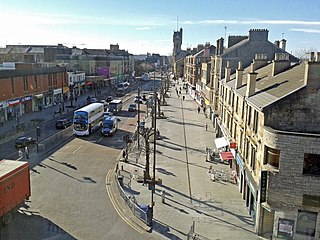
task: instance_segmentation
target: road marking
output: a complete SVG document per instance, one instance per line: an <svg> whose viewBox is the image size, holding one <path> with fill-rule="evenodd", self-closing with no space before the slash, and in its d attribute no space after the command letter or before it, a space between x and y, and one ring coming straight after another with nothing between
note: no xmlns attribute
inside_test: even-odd
<svg viewBox="0 0 320 240"><path fill-rule="evenodd" d="M110 184L111 186L110 179L112 171L111 169L110 169L107 174L106 179L106 189L111 202L114 208L123 221L126 223L135 230L139 233L142 234L144 233L144 231L138 228L129 221L128 221L124 215L121 210L116 203L116 199L114 197L111 193Z"/></svg>
<svg viewBox="0 0 320 240"><path fill-rule="evenodd" d="M74 154L79 150L81 149L83 145L79 146L76 150L74 150L72 154Z"/></svg>

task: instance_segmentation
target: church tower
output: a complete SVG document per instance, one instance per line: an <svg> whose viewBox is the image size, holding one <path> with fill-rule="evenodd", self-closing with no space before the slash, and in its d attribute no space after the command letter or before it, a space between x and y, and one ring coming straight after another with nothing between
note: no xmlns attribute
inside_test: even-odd
<svg viewBox="0 0 320 240"><path fill-rule="evenodd" d="M182 40L182 33L183 31L181 27L180 30L181 31L174 31L173 38L173 45L174 43L173 52L173 56L175 56L179 54L181 50Z"/></svg>

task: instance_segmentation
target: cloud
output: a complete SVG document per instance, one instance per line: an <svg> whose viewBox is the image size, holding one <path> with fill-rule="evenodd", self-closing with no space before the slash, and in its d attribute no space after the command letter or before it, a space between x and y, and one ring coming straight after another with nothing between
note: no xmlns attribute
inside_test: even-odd
<svg viewBox="0 0 320 240"><path fill-rule="evenodd" d="M318 29L310 29L296 28L292 28L288 30L291 31L300 32L311 33L320 33L320 30Z"/></svg>
<svg viewBox="0 0 320 240"><path fill-rule="evenodd" d="M207 20L195 21L187 20L182 22L182 24L189 25L219 25L224 24L245 25L264 24L277 25L305 25L316 26L320 26L320 21L312 21L292 20L258 20L260 19L254 20L233 20L213 19L209 19Z"/></svg>

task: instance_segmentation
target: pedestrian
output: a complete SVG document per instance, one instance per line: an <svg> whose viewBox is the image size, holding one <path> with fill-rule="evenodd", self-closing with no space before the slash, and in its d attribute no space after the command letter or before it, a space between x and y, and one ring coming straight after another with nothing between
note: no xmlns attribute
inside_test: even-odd
<svg viewBox="0 0 320 240"><path fill-rule="evenodd" d="M185 96L183 96L183 102L185 100Z"/></svg>
<svg viewBox="0 0 320 240"><path fill-rule="evenodd" d="M205 123L205 129L207 132L208 127L207 123Z"/></svg>
<svg viewBox="0 0 320 240"><path fill-rule="evenodd" d="M29 159L29 150L27 146L25 146L25 148L26 158Z"/></svg>
<svg viewBox="0 0 320 240"><path fill-rule="evenodd" d="M204 115L206 112L206 107L204 105L203 110Z"/></svg>
<svg viewBox="0 0 320 240"><path fill-rule="evenodd" d="M200 106L198 106L197 111L199 115L200 110Z"/></svg>
<svg viewBox="0 0 320 240"><path fill-rule="evenodd" d="M77 103L77 95L75 98L75 103Z"/></svg>

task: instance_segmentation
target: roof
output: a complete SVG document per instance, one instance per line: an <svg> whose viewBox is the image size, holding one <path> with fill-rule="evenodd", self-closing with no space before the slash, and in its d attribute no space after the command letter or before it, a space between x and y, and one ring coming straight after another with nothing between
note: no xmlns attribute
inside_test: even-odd
<svg viewBox="0 0 320 240"><path fill-rule="evenodd" d="M272 63L269 63L268 65L255 71L257 73L258 73L257 77L255 93L251 96L246 98L248 102L260 109L262 109L267 106L297 91L305 86L304 80L305 66L306 63L297 64L292 66L286 71L280 73L273 77L271 76L272 72ZM246 93L248 72L250 71L250 66L244 70L242 83L242 87L235 90L236 93L244 97ZM235 87L235 78L236 74L233 74L230 79L233 79L224 85L228 86L234 89Z"/></svg>

